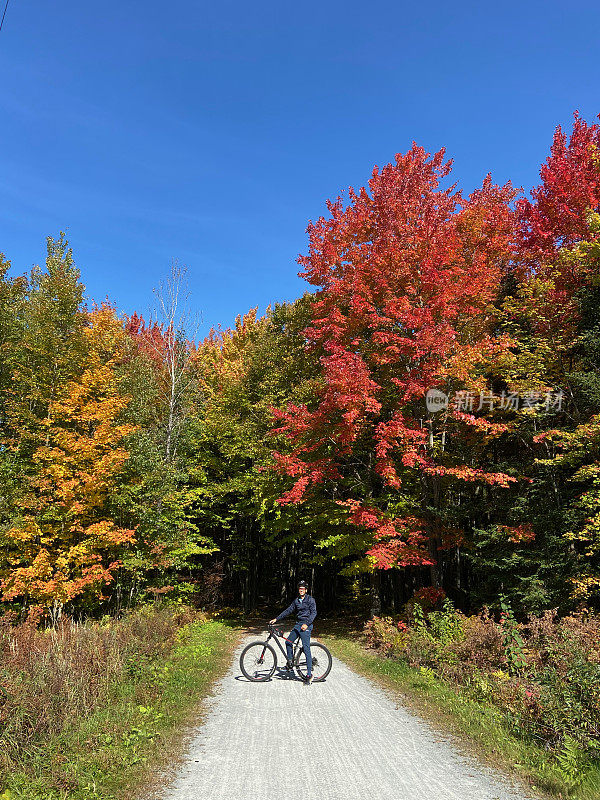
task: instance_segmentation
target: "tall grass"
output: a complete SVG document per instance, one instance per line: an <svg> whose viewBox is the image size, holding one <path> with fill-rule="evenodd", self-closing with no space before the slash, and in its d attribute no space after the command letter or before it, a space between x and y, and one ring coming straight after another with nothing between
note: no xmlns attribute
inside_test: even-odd
<svg viewBox="0 0 600 800"><path fill-rule="evenodd" d="M66 618L53 628L41 629L33 621L15 626L8 617L0 620L0 798L95 798L132 797L132 787L138 783L150 760L161 761L156 739L167 740L199 701L228 658L238 633L189 608L148 606L134 610L120 619L106 618L99 622L79 622Z"/></svg>
<svg viewBox="0 0 600 800"><path fill-rule="evenodd" d="M0 683L2 690L0 713L0 770L7 770L21 760L23 752L27 747L63 731L94 711L105 698L109 689L118 677L138 663L168 650L182 622L181 613L166 609L141 608L119 620L105 619L102 623L76 622L68 618L62 619L55 628L38 629L35 621L14 626L6 619L0 619L0 656L1 660Z"/></svg>

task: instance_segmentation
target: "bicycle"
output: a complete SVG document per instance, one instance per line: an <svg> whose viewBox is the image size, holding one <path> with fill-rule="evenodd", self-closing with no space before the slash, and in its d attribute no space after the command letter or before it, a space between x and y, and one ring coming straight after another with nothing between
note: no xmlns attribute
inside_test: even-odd
<svg viewBox="0 0 600 800"><path fill-rule="evenodd" d="M269 643L273 638L287 663L287 654L278 638L279 636L289 642L283 631L268 624L269 635L265 641L258 641L252 642L245 647L240 656L240 668L244 676L250 681L259 682L270 680L277 668L277 654L275 648ZM312 668L313 682L324 681L332 668L332 656L328 649L322 644L318 642L311 642ZM293 644L293 655L292 662L295 669L302 680L307 678L306 659L302 646L298 638Z"/></svg>

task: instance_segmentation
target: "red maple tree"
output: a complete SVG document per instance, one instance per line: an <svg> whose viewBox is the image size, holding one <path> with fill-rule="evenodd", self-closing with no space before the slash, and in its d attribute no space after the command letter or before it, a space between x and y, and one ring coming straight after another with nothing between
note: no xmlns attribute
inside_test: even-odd
<svg viewBox="0 0 600 800"><path fill-rule="evenodd" d="M278 470L296 479L280 503L301 502L326 483L343 493L336 501L348 507L350 522L372 533L371 560L376 567L416 564L433 564L444 534L457 535L424 513L392 514L377 500L385 491L398 490L407 477L422 484L426 493L435 492L440 480L469 481L506 485L515 478L448 461L447 449L440 458L436 422L425 412L425 393L432 387L449 392L471 381L471 386L485 386L481 367L509 342L494 336L495 301L502 275L512 256L513 221L509 205L516 195L511 186L495 187L488 175L481 188L466 198L453 186L439 186L452 170L443 150L432 156L414 143L409 153L396 155L395 162L374 170L367 187L350 191L347 206L341 198L327 204L330 215L308 225L309 253L299 258L305 279L317 289L313 323L305 332L312 345L321 349L323 388L313 406L291 406L275 413L281 423L277 431L290 437L292 452L274 454ZM444 420L470 432L477 431L478 417L451 406ZM343 482L357 461L362 464L362 483Z"/></svg>
<svg viewBox="0 0 600 800"><path fill-rule="evenodd" d="M600 126L595 123L590 125L575 112L572 132L569 138L559 125L555 132L550 154L540 170L541 184L531 192L531 200L521 199L517 202L519 257L537 272L546 265L555 263L559 249L572 246L589 237L589 211L600 212ZM561 276L563 285L571 287L577 275L566 273Z"/></svg>

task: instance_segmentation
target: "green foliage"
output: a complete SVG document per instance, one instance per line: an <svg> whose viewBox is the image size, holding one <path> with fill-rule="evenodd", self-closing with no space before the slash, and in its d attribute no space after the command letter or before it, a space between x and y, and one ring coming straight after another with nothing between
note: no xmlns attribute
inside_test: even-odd
<svg viewBox="0 0 600 800"><path fill-rule="evenodd" d="M565 735L561 749L557 753L556 757L562 777L569 789L573 789L583 782L585 775L585 769L587 765L587 759L585 753L576 740L571 735Z"/></svg>
<svg viewBox="0 0 600 800"><path fill-rule="evenodd" d="M461 616L456 611L450 600L446 597L441 611L433 611L428 616L429 632L433 639L444 646L461 639L463 635L463 626Z"/></svg>
<svg viewBox="0 0 600 800"><path fill-rule="evenodd" d="M438 611L431 611L426 615L421 604L417 603L411 606L411 629L420 637L432 643L438 651L438 660L454 660L454 655L446 651L449 644L462 640L464 633L463 618L455 609L451 601L447 597L443 603L442 609Z"/></svg>
<svg viewBox="0 0 600 800"><path fill-rule="evenodd" d="M514 674L518 674L524 671L527 666L527 661L525 653L525 645L513 613L505 598L501 598L501 606L500 624L504 649L504 655L510 672Z"/></svg>

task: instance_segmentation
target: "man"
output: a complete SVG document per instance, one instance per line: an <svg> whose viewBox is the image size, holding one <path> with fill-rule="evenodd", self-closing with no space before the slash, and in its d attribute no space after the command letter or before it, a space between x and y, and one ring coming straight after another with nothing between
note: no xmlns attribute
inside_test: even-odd
<svg viewBox="0 0 600 800"><path fill-rule="evenodd" d="M312 682L312 658L310 648L310 636L317 613L315 599L307 593L308 587L306 581L300 581L298 585L298 597L277 617L271 620L269 624L275 624L296 611L297 620L287 639L286 645L287 657L286 667L288 671L293 669L293 654L292 643L300 636L306 658L307 670L307 676L304 682L309 686Z"/></svg>

